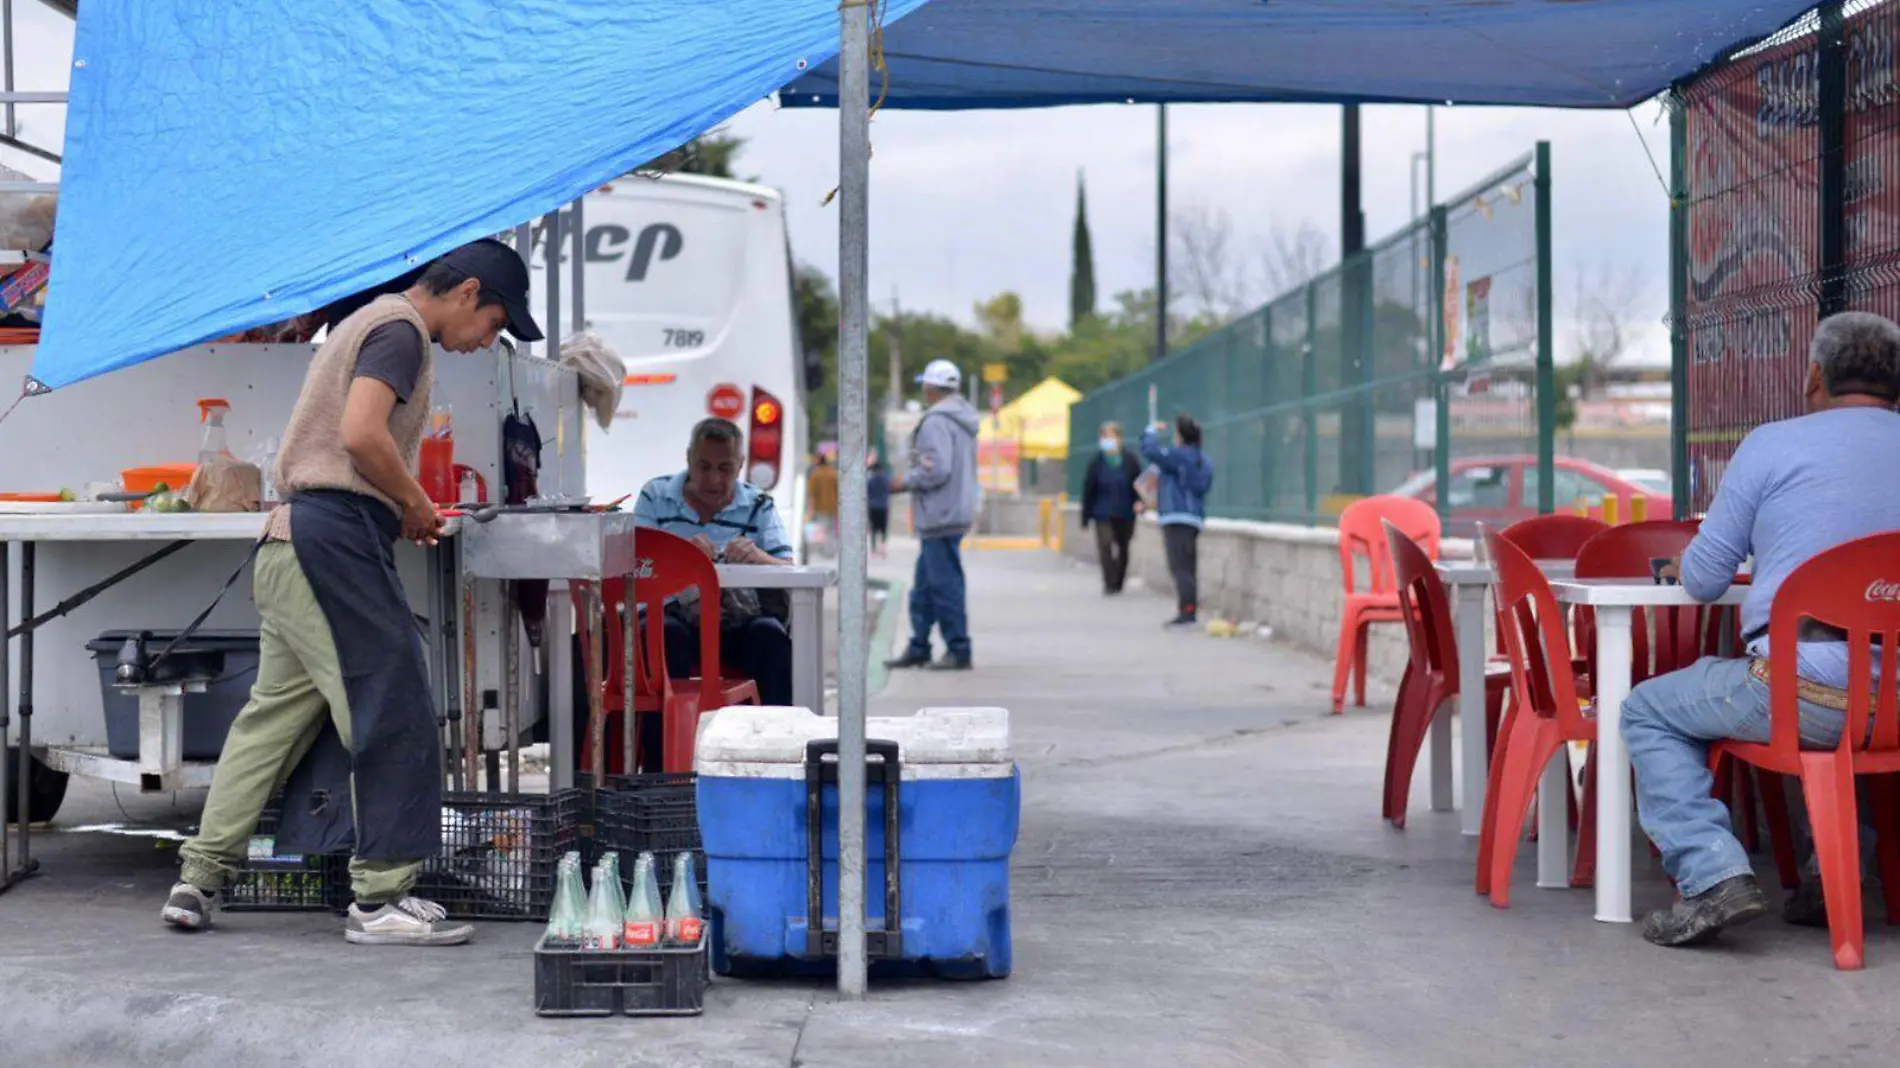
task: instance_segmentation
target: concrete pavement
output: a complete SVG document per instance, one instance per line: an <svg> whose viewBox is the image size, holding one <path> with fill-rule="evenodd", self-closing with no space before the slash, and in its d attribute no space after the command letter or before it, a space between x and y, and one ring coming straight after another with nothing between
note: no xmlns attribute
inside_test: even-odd
<svg viewBox="0 0 1900 1068"><path fill-rule="evenodd" d="M704 1017L690 1020L539 1020L530 1012L532 927L484 924L476 946L427 953L347 947L326 915L223 915L220 930L193 937L161 931L154 915L173 871L173 850L151 839L72 831L78 823L123 819L112 795L89 788L73 799L53 834L35 837L48 871L0 900L0 1065L165 1063L494 1065L1135 1066L1841 1065L1890 1061L1897 1034L1884 973L1900 969L1900 941L1875 919L1866 973L1834 972L1824 934L1765 921L1707 952L1666 952L1644 945L1633 928L1594 923L1588 893L1535 890L1529 849L1521 855L1513 908L1497 912L1470 892L1472 844L1458 834L1455 814L1429 814L1421 771L1407 831L1391 831L1377 819L1386 708L1326 717L1330 664L1285 646L1161 631L1171 603L1142 591L1104 599L1094 571L1042 552L974 551L967 555L978 669L970 674L893 673L872 711L899 715L926 705L997 704L1011 709L1026 801L1014 875L1016 975L1001 983L876 985L867 1003L837 1004L825 984L716 981ZM121 798L137 821L180 826L194 817L196 798ZM1639 907L1666 902L1669 888L1640 860ZM901 545L878 573L908 576Z"/></svg>

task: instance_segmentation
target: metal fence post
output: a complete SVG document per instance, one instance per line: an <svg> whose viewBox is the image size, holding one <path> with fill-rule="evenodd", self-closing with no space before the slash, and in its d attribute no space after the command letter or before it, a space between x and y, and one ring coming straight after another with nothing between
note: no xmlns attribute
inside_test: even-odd
<svg viewBox="0 0 1900 1068"><path fill-rule="evenodd" d="M1308 526L1317 524L1319 494L1317 410L1314 399L1317 388L1316 284L1309 282L1305 287L1305 311L1306 325L1304 342L1302 348L1302 406L1305 440L1305 509Z"/></svg>
<svg viewBox="0 0 1900 1068"><path fill-rule="evenodd" d="M1847 53L1841 0L1832 0L1819 6L1817 90L1818 100L1819 285L1817 316L1822 319L1847 308L1845 207L1847 178L1846 115Z"/></svg>
<svg viewBox="0 0 1900 1068"><path fill-rule="evenodd" d="M1554 444L1555 422L1553 327L1552 315L1553 293L1550 150L1549 141L1538 141L1535 150L1535 170L1537 327L1536 376L1538 433L1539 514L1549 514L1554 511Z"/></svg>
<svg viewBox="0 0 1900 1068"><path fill-rule="evenodd" d="M1430 297L1430 347L1426 364L1431 370L1435 401L1434 457L1435 499L1442 527L1450 518L1451 420L1449 405L1451 394L1451 374L1441 367L1446 340L1445 303L1445 269L1447 256L1448 212L1443 206L1432 205L1429 210L1431 272Z"/></svg>
<svg viewBox="0 0 1900 1068"><path fill-rule="evenodd" d="M1691 507L1690 462L1688 439L1688 407L1689 327L1686 321L1689 285L1687 160L1685 100L1674 91L1669 98L1671 175L1670 196L1670 265L1671 423L1671 474L1674 518L1687 518Z"/></svg>

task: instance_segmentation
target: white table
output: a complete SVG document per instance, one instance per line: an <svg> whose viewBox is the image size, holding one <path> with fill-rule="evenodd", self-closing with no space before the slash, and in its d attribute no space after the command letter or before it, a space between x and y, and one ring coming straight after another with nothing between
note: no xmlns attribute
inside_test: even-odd
<svg viewBox="0 0 1900 1068"><path fill-rule="evenodd" d="M1597 865L1595 877L1596 919L1605 922L1631 922L1631 783L1629 758L1621 734L1621 706L1630 689L1633 608L1640 607L1685 607L1700 604L1678 585L1657 585L1645 579L1572 579L1551 582L1557 600L1565 604L1591 607L1595 610L1596 646L1597 741L1596 746ZM1562 795L1549 793L1552 777L1547 773L1540 789L1540 812L1555 813L1557 833L1554 837L1540 824L1539 886L1545 886L1543 844L1552 838L1565 841ZM1722 605L1740 605L1749 587L1736 584L1714 603Z"/></svg>
<svg viewBox="0 0 1900 1068"><path fill-rule="evenodd" d="M1439 562L1436 566L1443 583L1455 593L1454 627L1459 659L1460 689L1457 709L1462 722L1462 793L1461 830L1466 837L1480 834L1490 755L1487 749L1485 675L1488 653L1485 631L1485 593L1495 580L1495 572L1487 563L1463 560ZM1433 811L1451 810L1451 744L1449 710L1441 709L1434 721L1431 735ZM1536 561L1546 577L1567 577L1574 573L1574 560L1549 559ZM1540 828L1540 843L1546 839Z"/></svg>
<svg viewBox="0 0 1900 1068"><path fill-rule="evenodd" d="M790 604L789 628L793 652L793 703L823 715L825 708L824 680L825 676L823 609L824 591L838 582L835 568L825 565L745 565L720 563L716 570L722 587L760 590L775 589L787 591Z"/></svg>

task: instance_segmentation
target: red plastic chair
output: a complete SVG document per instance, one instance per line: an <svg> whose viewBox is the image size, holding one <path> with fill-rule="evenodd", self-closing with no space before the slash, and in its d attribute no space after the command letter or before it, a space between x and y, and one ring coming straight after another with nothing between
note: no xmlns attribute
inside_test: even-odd
<svg viewBox="0 0 1900 1068"><path fill-rule="evenodd" d="M1511 525L1501 532L1504 537L1535 560L1575 560L1586 543L1611 528L1597 519L1565 514L1551 514L1525 519Z"/></svg>
<svg viewBox="0 0 1900 1068"><path fill-rule="evenodd" d="M1369 629L1373 623L1402 623L1395 576L1383 524L1388 522L1421 546L1429 559L1437 560L1440 549L1441 526L1433 506L1411 498L1394 496L1375 496L1358 501L1344 509L1338 524L1344 598L1332 693L1332 713L1342 713L1349 675L1353 677L1356 705L1364 707ZM1356 590L1356 560L1365 559L1369 589Z"/></svg>
<svg viewBox="0 0 1900 1068"><path fill-rule="evenodd" d="M1497 577L1495 591L1512 678L1513 710L1504 723L1490 773L1481 828L1476 877L1476 892L1488 894L1494 907L1508 907L1511 873L1542 772L1570 741L1595 741L1596 723L1579 702L1563 612L1535 560L1497 532L1482 532Z"/></svg>
<svg viewBox="0 0 1900 1068"><path fill-rule="evenodd" d="M1771 737L1767 744L1721 742L1710 750L1711 769L1731 757L1768 772L1801 776L1826 904L1835 965L1844 971L1862 968L1865 956L1855 775L1869 775L1879 863L1889 922L1900 923L1900 778L1900 606L1900 531L1858 539L1821 553L1795 570L1777 590L1769 622ZM1799 735L1798 682L1793 655L1802 619L1811 619L1846 631L1849 658L1848 703L1840 742L1830 750L1802 750Z"/></svg>
<svg viewBox="0 0 1900 1068"><path fill-rule="evenodd" d="M642 529L636 543L641 567L634 584L634 605L643 610L642 635L635 656L634 714L662 714L662 768L668 772L691 772L699 716L731 704L760 704L756 683L726 676L720 656L720 587L714 562L689 541L663 531ZM684 680L673 679L665 661L664 606L667 600L694 588L699 591L699 634L701 675ZM606 707L619 715L621 730L633 729L622 705L623 623L606 628L606 665L602 672ZM609 620L624 621L627 606L622 579L601 582L603 602L618 609L604 612ZM590 629L578 589L575 593L584 651L589 648ZM625 751L618 745L610 745L608 756ZM591 731L586 750L591 761Z"/></svg>
<svg viewBox="0 0 1900 1068"><path fill-rule="evenodd" d="M1383 817L1403 829L1411 782L1428 729L1440 707L1460 694L1460 675L1454 627L1445 588L1425 550L1390 523L1383 523L1388 539L1399 601L1411 651L1394 708L1385 771ZM1487 747L1494 745L1510 673L1503 664L1492 664L1485 675Z"/></svg>

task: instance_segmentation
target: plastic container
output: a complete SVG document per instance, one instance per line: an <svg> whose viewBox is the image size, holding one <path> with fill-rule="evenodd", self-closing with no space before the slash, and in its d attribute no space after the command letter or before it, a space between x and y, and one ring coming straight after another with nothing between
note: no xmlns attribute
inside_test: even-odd
<svg viewBox="0 0 1900 1068"><path fill-rule="evenodd" d="M199 631L179 646L161 667L165 674L193 675L210 680L204 693L187 693L181 698L184 715L182 746L184 760L217 760L232 722L247 702L259 661L257 632L229 631ZM127 640L137 637L137 631L107 631L87 644L99 671L109 756L119 760L133 760L139 757L139 711L137 693L114 686L118 655ZM147 647L154 655L169 644L177 632L147 632Z"/></svg>
<svg viewBox="0 0 1900 1068"><path fill-rule="evenodd" d="M164 464L142 467L128 468L121 472L121 479L125 493L133 494L147 494L153 492L161 482L171 490L181 493L189 486L196 470L196 463L186 464ZM142 507L143 501L133 501L127 506L133 511Z"/></svg>
<svg viewBox="0 0 1900 1068"><path fill-rule="evenodd" d="M347 853L312 855L278 854L275 848L275 834L282 806L275 800L265 808L251 837L249 854L240 867L240 875L223 890L221 907L230 911L337 911L347 907L351 899Z"/></svg>
<svg viewBox="0 0 1900 1068"><path fill-rule="evenodd" d="M1020 818L1020 779L1010 753L1008 713L1000 709L926 709L913 716L869 719L867 748L884 759L867 762L867 929L873 975L995 979L1011 970L1009 866ZM712 935L712 967L721 974L826 974L836 958L837 856L836 720L793 708L731 706L705 717L698 741L698 817L708 865L708 913ZM827 919L814 931L806 920L814 913ZM808 815L814 807L820 815L815 829Z"/></svg>
<svg viewBox="0 0 1900 1068"><path fill-rule="evenodd" d="M707 889L707 870L697 813L697 775L693 773L666 773L634 776L609 776L606 788L597 794L595 840L598 851L618 850L623 858L650 850L661 860L656 872L663 900L672 883L671 855L684 851L696 853L696 875L702 897ZM630 867L622 872L630 877Z"/></svg>
<svg viewBox="0 0 1900 1068"><path fill-rule="evenodd" d="M694 1016L703 1013L704 993L710 981L706 937L695 947L654 947L631 950L595 951L552 943L544 936L535 948L535 1011L542 1016Z"/></svg>
<svg viewBox="0 0 1900 1068"><path fill-rule="evenodd" d="M561 854L579 847L586 808L584 791L569 788L548 794L469 792L444 792L441 853L425 865L414 893L443 905L452 919L546 921L549 917Z"/></svg>

